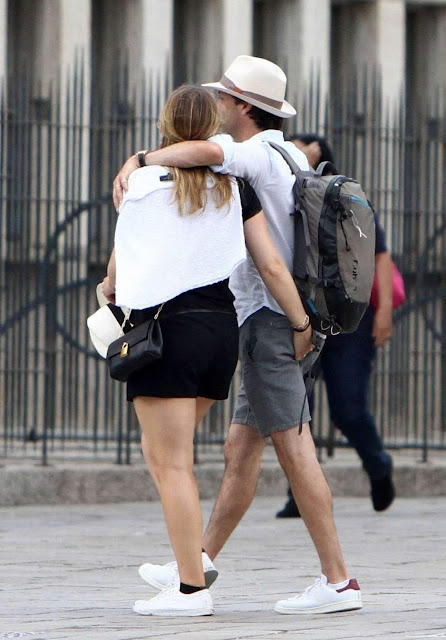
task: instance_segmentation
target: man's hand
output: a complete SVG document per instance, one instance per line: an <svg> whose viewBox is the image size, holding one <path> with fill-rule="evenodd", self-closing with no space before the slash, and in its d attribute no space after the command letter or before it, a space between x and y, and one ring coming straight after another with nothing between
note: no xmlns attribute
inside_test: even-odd
<svg viewBox="0 0 446 640"><path fill-rule="evenodd" d="M309 353L314 350L314 345L312 341L313 330L310 324L305 331L301 332L293 331L293 339L295 358L298 361L305 357Z"/></svg>
<svg viewBox="0 0 446 640"><path fill-rule="evenodd" d="M139 164L136 155L132 155L125 163L116 177L113 182L113 201L116 211L118 211L123 198L124 192L128 191L128 178L133 171L139 168Z"/></svg>
<svg viewBox="0 0 446 640"><path fill-rule="evenodd" d="M111 285L110 280L108 276L107 276L103 279L102 286L102 292L109 302L110 302L114 304L116 303L115 294L115 288Z"/></svg>
<svg viewBox="0 0 446 640"><path fill-rule="evenodd" d="M389 340L392 334L392 310L387 308L383 309L378 308L374 314L374 318L372 334L377 348L384 346Z"/></svg>

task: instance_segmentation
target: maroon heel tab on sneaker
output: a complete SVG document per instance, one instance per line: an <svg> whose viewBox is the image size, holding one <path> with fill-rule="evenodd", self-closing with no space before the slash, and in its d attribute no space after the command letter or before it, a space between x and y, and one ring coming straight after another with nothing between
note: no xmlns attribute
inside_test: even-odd
<svg viewBox="0 0 446 640"><path fill-rule="evenodd" d="M347 586L343 588L336 590L339 593L343 592L347 590L355 590L360 591L360 588L358 583L356 579L350 579L350 580Z"/></svg>

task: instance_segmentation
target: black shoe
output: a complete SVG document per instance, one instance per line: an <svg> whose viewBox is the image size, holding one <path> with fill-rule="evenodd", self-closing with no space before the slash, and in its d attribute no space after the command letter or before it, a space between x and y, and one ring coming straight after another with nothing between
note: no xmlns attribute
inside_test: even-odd
<svg viewBox="0 0 446 640"><path fill-rule="evenodd" d="M283 509L276 514L276 518L297 518L301 517L297 506L294 498L290 498L285 505Z"/></svg>
<svg viewBox="0 0 446 640"><path fill-rule="evenodd" d="M395 497L395 490L391 473L379 479L371 479L371 495L373 506L375 511L383 511L390 507Z"/></svg>

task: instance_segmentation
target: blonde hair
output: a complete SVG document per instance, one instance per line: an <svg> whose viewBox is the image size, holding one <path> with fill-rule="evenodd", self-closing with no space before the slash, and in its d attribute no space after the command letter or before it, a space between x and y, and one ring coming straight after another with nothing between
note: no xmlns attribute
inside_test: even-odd
<svg viewBox="0 0 446 640"><path fill-rule="evenodd" d="M159 118L158 127L163 136L161 148L176 143L188 140L205 140L217 133L220 123L220 119L216 99L208 90L198 86L184 85L175 90L169 97ZM207 179L210 175L214 183L213 190L214 200L217 208L221 208L232 199L232 188L229 176L215 173L207 167L198 167L185 169L169 168L175 180L174 196L177 202L180 214L190 214L205 208L207 200Z"/></svg>

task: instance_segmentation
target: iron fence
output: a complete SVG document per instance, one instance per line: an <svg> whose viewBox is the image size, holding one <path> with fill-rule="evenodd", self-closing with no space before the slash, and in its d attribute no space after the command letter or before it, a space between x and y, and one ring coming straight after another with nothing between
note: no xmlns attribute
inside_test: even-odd
<svg viewBox="0 0 446 640"><path fill-rule="evenodd" d="M81 63L70 76L43 90L23 78L0 88L0 437L4 458L34 457L46 465L53 455L107 457L120 463L129 463L138 445L138 430L131 406L125 402L123 386L109 379L104 363L90 345L85 320L96 309L95 286L102 279L112 244L116 216L111 201L111 182L123 160L138 148L157 146L156 120L169 83L165 77L142 78L138 88L130 88L125 68L110 91L97 94L86 85ZM317 76L313 80L303 100L295 99L299 114L292 129L325 135L336 153L336 162L343 172L360 180L379 213L394 259L405 277L408 302L394 314L395 328L391 343L379 352L371 386L371 403L386 446L422 449L425 460L430 449L445 449L446 406L443 391L446 380L445 327L446 234L445 185L446 121L444 101L441 95L429 111L420 112L400 106L390 109L382 101L378 74L357 74L358 80L334 94L325 106L319 96ZM216 405L197 430L196 455L221 445L229 422L239 375L235 376L229 400ZM346 444L331 428L322 383L318 382L313 430L318 443Z"/></svg>

